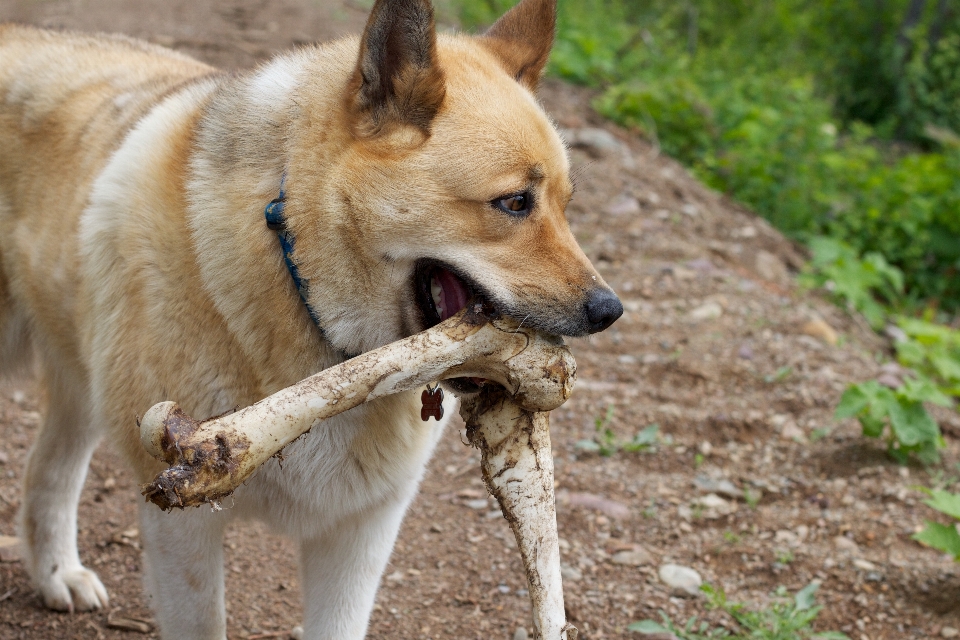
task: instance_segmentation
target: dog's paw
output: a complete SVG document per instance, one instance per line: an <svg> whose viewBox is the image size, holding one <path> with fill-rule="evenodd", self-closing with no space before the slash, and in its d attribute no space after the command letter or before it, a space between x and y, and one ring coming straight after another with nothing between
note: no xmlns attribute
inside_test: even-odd
<svg viewBox="0 0 960 640"><path fill-rule="evenodd" d="M39 588L45 604L50 609L69 612L94 610L102 608L108 604L109 600L106 590L95 572L79 566L75 568L56 571L40 584Z"/></svg>

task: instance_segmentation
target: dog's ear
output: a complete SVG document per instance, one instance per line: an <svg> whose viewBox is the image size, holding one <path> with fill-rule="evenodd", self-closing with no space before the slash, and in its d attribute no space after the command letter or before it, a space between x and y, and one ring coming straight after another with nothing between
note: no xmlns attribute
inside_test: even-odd
<svg viewBox="0 0 960 640"><path fill-rule="evenodd" d="M548 59L553 43L556 26L556 0L523 0L504 15L480 38L501 60L509 73L531 90L535 89Z"/></svg>
<svg viewBox="0 0 960 640"><path fill-rule="evenodd" d="M397 125L413 125L429 135L430 124L440 107L445 95L444 75L437 61L435 25L432 6L429 0L376 0L361 41L359 58L350 89L355 129L361 136L374 136Z"/></svg>

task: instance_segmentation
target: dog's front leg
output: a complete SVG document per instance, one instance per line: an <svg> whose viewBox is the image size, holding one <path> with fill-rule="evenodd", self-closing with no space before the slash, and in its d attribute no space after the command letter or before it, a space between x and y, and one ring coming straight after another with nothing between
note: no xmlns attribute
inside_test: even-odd
<svg viewBox="0 0 960 640"><path fill-rule="evenodd" d="M366 510L361 514L341 523L322 537L301 541L301 566L305 613L304 640L362 640L365 636L378 585L393 548L403 516L411 497Z"/></svg>
<svg viewBox="0 0 960 640"><path fill-rule="evenodd" d="M214 513L207 509L195 509L166 513L147 503L140 505L142 538L146 560L145 583L164 640L226 640L222 541L226 518L223 513Z"/></svg>

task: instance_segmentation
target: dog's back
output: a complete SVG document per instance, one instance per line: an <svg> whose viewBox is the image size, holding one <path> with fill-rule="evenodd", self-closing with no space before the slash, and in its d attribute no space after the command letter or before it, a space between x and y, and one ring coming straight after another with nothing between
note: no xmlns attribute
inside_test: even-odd
<svg viewBox="0 0 960 640"><path fill-rule="evenodd" d="M0 25L0 244L0 347L0 372L7 371L24 361L30 341L28 328L35 328L34 336L42 335L50 356L79 361L75 315L78 286L76 232L81 211L86 204L91 185L128 130L164 95L196 77L211 73L212 69L179 54L123 37L56 33L18 25Z"/></svg>

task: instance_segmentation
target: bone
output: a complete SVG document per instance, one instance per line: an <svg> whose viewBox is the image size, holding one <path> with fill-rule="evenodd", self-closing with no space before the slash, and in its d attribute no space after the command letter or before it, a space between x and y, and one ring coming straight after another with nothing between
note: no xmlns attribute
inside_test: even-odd
<svg viewBox="0 0 960 640"><path fill-rule="evenodd" d="M560 339L518 325L514 320L488 317L480 305L470 305L466 310L428 330L361 355L339 365L327 369L238 412L203 421L192 419L174 402L162 402L149 409L140 422L141 443L151 455L171 466L142 488L147 499L166 510L215 502L231 494L263 463L325 419L380 397L414 389L434 381L457 377L476 377L494 381L505 388L525 410L548 411L560 405L570 396L575 376L575 361Z"/></svg>
<svg viewBox="0 0 960 640"><path fill-rule="evenodd" d="M533 610L535 637L547 640L576 640L579 632L565 621L555 506L548 412L569 399L577 365L561 339L522 327L510 319L489 317L481 305L470 305L466 310L428 330L367 353L316 374L237 413L203 421L193 420L173 402L157 403L141 420L141 442L152 455L172 466L142 488L145 497L165 510L214 502L230 494L264 462L321 421L376 398L417 388L430 382L457 377L479 377L499 384L485 384L480 393L462 398L461 415L467 423L470 442L481 450L483 478L514 532L526 571Z"/></svg>
<svg viewBox="0 0 960 640"><path fill-rule="evenodd" d="M560 557L555 505L553 463L549 432L549 413L526 410L501 387L485 387L479 394L462 399L460 413L467 425L467 436L471 443L481 451L481 472L488 490L497 500L504 516L514 533L526 572L532 605L536 638L570 640L577 640L578 630L566 622L560 568Z"/></svg>

